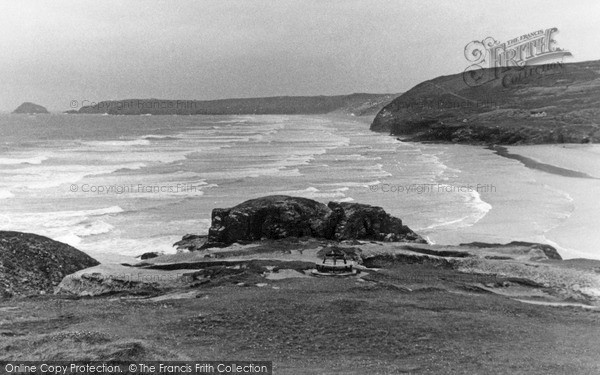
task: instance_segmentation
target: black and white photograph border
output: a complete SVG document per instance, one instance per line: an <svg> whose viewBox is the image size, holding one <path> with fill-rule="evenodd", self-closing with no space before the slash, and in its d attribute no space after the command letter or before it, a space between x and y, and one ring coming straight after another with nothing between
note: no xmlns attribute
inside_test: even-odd
<svg viewBox="0 0 600 375"><path fill-rule="evenodd" d="M594 1L356 0L129 0L85 1L1 0L0 5L0 295L0 374L552 374L600 374L600 37L600 3Z"/></svg>

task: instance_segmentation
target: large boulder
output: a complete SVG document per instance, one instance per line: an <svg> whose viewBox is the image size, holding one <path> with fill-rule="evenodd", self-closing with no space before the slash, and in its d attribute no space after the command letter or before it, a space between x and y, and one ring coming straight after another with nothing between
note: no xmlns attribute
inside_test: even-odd
<svg viewBox="0 0 600 375"><path fill-rule="evenodd" d="M99 262L82 252L66 244L36 234L8 231L0 231L0 297L10 297L16 295L47 293L53 292L54 287L60 283L64 276L89 267L96 266Z"/></svg>
<svg viewBox="0 0 600 375"><path fill-rule="evenodd" d="M396 241L425 242L422 238L402 224L401 220L386 213L382 208L363 204L331 202L327 205L305 198L278 195L249 200L232 208L222 209L214 209L212 213L212 222L207 241L201 248L227 246L235 242L247 242L265 239L279 239L289 237L313 237L333 240L366 239L384 241Z"/></svg>
<svg viewBox="0 0 600 375"><path fill-rule="evenodd" d="M212 212L212 222L208 237L208 243L227 245L239 241L255 241L263 238L274 239L309 236L314 237L331 237L332 228L327 226L331 210L325 205L319 202L305 198L285 196L268 196L261 198L255 199L244 202L232 208L224 209L215 208Z"/></svg>

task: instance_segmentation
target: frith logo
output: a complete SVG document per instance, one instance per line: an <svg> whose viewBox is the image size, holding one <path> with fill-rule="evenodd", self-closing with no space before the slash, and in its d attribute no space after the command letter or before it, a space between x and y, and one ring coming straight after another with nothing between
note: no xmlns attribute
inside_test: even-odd
<svg viewBox="0 0 600 375"><path fill-rule="evenodd" d="M465 58L472 64L464 70L463 79L468 86L479 86L491 81L501 79L504 86L516 80L503 78L504 73L524 70L527 66L538 65L547 65L553 67L536 71L554 74L557 69L562 70L562 61L565 57L572 56L570 52L557 47L553 35L559 30L556 28L550 28L543 30L538 30L521 36L502 43L491 37L486 38L480 41L473 41L466 45L464 52Z"/></svg>

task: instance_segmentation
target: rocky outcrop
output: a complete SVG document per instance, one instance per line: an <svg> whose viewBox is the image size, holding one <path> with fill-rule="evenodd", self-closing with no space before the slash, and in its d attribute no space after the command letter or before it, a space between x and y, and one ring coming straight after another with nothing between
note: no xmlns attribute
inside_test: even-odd
<svg viewBox="0 0 600 375"><path fill-rule="evenodd" d="M173 244L174 248L175 246L178 251L193 251L201 249L203 245L207 242L207 235L203 235L185 234L181 240Z"/></svg>
<svg viewBox="0 0 600 375"><path fill-rule="evenodd" d="M225 246L240 241L255 241L263 238L270 239L278 239L288 237L302 237L331 238L333 234L333 228L328 221L331 211L327 206L319 202L305 198L282 196L269 196L244 202L232 208L223 209L217 208L213 209L211 218L212 222L209 230L207 246Z"/></svg>
<svg viewBox="0 0 600 375"><path fill-rule="evenodd" d="M392 101L377 114L371 126L371 130L401 136L401 140L463 143L468 144L529 144L552 143L584 143L600 141L600 61L527 66L523 68L510 68L486 69L477 72L479 80L475 81L469 73L463 73L440 77L421 83Z"/></svg>
<svg viewBox="0 0 600 375"><path fill-rule="evenodd" d="M47 114L49 113L46 108L40 105L29 102L25 102L18 107L12 112L15 114Z"/></svg>
<svg viewBox="0 0 600 375"><path fill-rule="evenodd" d="M0 231L0 295L6 297L17 295L35 294L52 292L55 286L59 284L65 275L100 264L98 262L84 253L66 244L35 234L6 231Z"/></svg>
<svg viewBox="0 0 600 375"><path fill-rule="evenodd" d="M145 296L157 294L161 291L167 290L175 285L181 284L180 275L176 274L169 274L152 271L144 271L140 270L132 271L129 267L113 264L104 264L88 269L79 271L64 277L55 290L56 294L77 296L82 297L125 294L130 295Z"/></svg>
<svg viewBox="0 0 600 375"><path fill-rule="evenodd" d="M264 239L279 239L289 237L310 237L334 240L366 239L393 242L398 241L425 242L421 237L405 226L399 218L392 217L381 208L362 204L330 202L329 206L310 199L286 196L269 196L244 202L232 208L222 209L214 209L212 213L212 224L209 230L207 243L202 248L227 246L235 242L249 242Z"/></svg>
<svg viewBox="0 0 600 375"><path fill-rule="evenodd" d="M542 256L552 260L562 260L562 258L556 249L552 246L546 244L526 242L520 241L512 241L512 242L505 244L476 242L460 244L460 246L483 249L482 248L488 249L491 248L509 249L512 248L525 248L527 252L531 253L534 252L539 252L543 254Z"/></svg>
<svg viewBox="0 0 600 375"><path fill-rule="evenodd" d="M328 207L333 211L329 222L335 225L333 231L333 239L338 241L356 239L367 239L380 241L393 242L403 241L408 242L425 242L422 238L415 233L402 223L401 219L392 216L388 214L380 207L363 204L344 202L329 202Z"/></svg>

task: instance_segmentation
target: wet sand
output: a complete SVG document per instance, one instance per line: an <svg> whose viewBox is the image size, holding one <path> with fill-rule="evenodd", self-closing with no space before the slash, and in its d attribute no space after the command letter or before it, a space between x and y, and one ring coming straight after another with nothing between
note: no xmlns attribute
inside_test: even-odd
<svg viewBox="0 0 600 375"><path fill-rule="evenodd" d="M499 155L518 160L532 170L532 176L537 182L566 193L572 200L574 208L570 215L564 219L562 223L544 233L545 237L551 245L556 245L564 258L585 258L600 259L600 200L597 195L600 190L600 145L579 145L567 144L565 145L547 145L498 147L494 149Z"/></svg>
<svg viewBox="0 0 600 375"><path fill-rule="evenodd" d="M533 169L565 177L582 178L597 178L586 173L579 171L566 168L551 164L548 164L519 154L511 153L506 147L500 146L490 146L489 149L493 150L498 155L511 159L517 160L527 167ZM518 151L522 151L524 149L519 147Z"/></svg>

